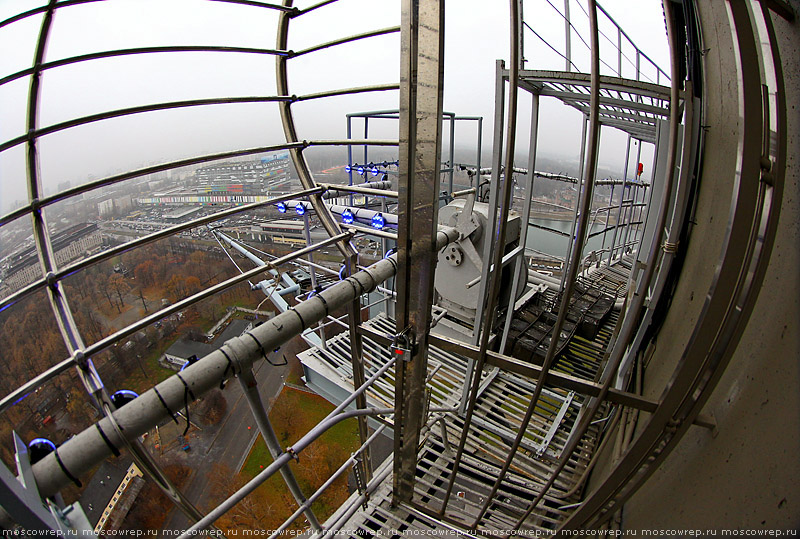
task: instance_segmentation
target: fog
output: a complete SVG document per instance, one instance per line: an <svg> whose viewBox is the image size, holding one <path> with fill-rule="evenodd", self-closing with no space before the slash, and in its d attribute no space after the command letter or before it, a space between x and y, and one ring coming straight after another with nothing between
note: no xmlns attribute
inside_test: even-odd
<svg viewBox="0 0 800 539"><path fill-rule="evenodd" d="M250 103L203 106L145 113L93 123L44 136L38 142L41 178L47 193L66 181L74 185L117 172L196 155L285 142L276 103ZM48 70L42 75L39 128L105 111L161 102L229 96L276 96L274 55L184 52L137 55L98 60ZM54 17L45 58L46 62L101 50L162 45L215 45L274 49L277 11L218 2L179 0L110 0L60 8ZM484 118L483 147L491 148L495 59L508 59L508 3L473 0L447 2L444 110ZM398 82L399 74L399 34L391 34L294 58L289 65L290 93L300 95L331 89ZM399 24L400 16L398 0L342 0L291 21L289 46L293 51L338 38ZM300 136L307 139L345 139L345 113L398 108L398 91L388 91L293 104ZM632 2L608 0L602 4L646 54L668 69L668 54L660 1ZM546 155L578 158L582 114L552 99L542 99L539 152ZM41 14L0 27L0 77L31 67L42 18ZM0 86L0 143L25 134L30 76ZM17 200L27 199L24 143L0 153L0 208L5 214ZM564 50L564 25L554 8L563 10L564 0L525 2L525 20L556 49ZM526 68L564 69L564 61L527 28L524 33ZM604 128L602 162L621 168L624 155L625 136ZM0 20L40 5L42 1L6 0L0 4ZM527 147L530 98L522 91L518 145ZM370 135L377 138L397 138L396 121L371 122ZM573 31L573 62L584 71L588 64L588 50ZM475 125L458 125L456 146L475 146ZM589 23L575 0L570 2L575 29L585 34ZM601 19L601 30L615 40L617 32ZM601 51L611 56L610 39L601 38ZM356 124L354 137L360 137L361 124ZM633 68L626 62L623 73Z"/></svg>

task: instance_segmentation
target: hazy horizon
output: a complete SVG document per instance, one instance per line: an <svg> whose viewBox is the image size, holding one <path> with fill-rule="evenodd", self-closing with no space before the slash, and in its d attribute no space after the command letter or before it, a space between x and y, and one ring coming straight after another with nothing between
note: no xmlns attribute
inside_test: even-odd
<svg viewBox="0 0 800 539"><path fill-rule="evenodd" d="M229 150L284 143L278 108L275 103L217 105L152 112L97 122L44 136L37 142L42 183L47 193L68 180L72 185L152 164ZM275 57L261 54L192 53L144 54L92 61L48 70L42 75L39 124L40 128L98 112L154 103L226 96L275 96ZM167 4L153 0L119 0L59 8L53 20L45 61L102 50L145 46L209 44L274 49L276 12L240 5L182 0ZM467 9L448 9L445 27L445 111L484 118L483 149L491 155L495 59L508 57L508 8L473 1ZM399 75L399 34L392 34L291 59L289 67L290 92L299 95L330 89L397 82ZM292 20L289 35L290 48L296 50L341 37L399 24L399 5L387 1L347 0ZM345 139L345 112L397 109L397 90L301 102L292 106L301 138ZM541 99L539 147L540 156L578 158L581 113L553 99ZM605 2L605 7L647 54L668 68L666 44L660 2L630 10L619 0ZM0 78L31 66L42 16L38 15L0 28L0 49L13 52L0 57ZM25 133L29 76L0 86L0 144ZM0 211L5 214L16 201L27 200L25 146L21 144L0 153ZM526 19L538 22L537 31L557 47L563 46L563 22L549 5L536 5L525 12ZM524 33L526 65L563 70L563 62L528 30ZM530 99L522 90L516 153L527 153ZM0 20L42 4L32 0L11 0L0 5ZM620 148L618 163L624 161L624 134L604 128L601 150ZM397 121L370 121L371 138L396 138ZM474 147L476 139L474 121L457 127L457 147ZM588 58L582 43L573 35L573 59L580 68ZM575 28L583 30L585 17L572 1ZM354 121L354 138L363 136L363 123Z"/></svg>

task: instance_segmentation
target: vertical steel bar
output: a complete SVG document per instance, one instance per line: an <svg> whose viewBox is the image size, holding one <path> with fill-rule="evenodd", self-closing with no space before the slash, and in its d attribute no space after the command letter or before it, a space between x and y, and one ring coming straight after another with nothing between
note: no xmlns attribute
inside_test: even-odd
<svg viewBox="0 0 800 539"><path fill-rule="evenodd" d="M631 201L630 215L625 232L622 252L624 253L628 243L636 209L635 205L638 194L639 185L638 182L633 184L633 193L631 197L632 203ZM640 181L641 180L641 176L638 171L638 167L641 159L641 151L642 143L640 140L637 146L636 171L636 179Z"/></svg>
<svg viewBox="0 0 800 539"><path fill-rule="evenodd" d="M502 73L504 69L504 62L498 59L496 66L495 104L492 170L490 182L489 201L488 233L493 233L497 225L497 201L499 194L500 178L503 150L503 131L505 99L504 93L505 85ZM479 321L482 320L485 307L486 292L488 287L488 279L482 278L479 290L475 321L473 332L472 344L477 345L480 339L481 326ZM492 241L486 241L483 249L481 275L488 276L494 245ZM470 370L468 366L467 378L465 382L465 387L469 385Z"/></svg>
<svg viewBox="0 0 800 539"><path fill-rule="evenodd" d="M361 320L361 302L360 295L356 295L347 307L348 319L348 328L351 346L351 359L354 387L359 387L365 383L366 378L363 357L362 337L358 330ZM359 466L366 482L372 478L372 467L371 452L369 447L365 447L362 461ZM362 447L370 435L366 416L359 416L358 421L359 439ZM357 271L357 253L347 258L346 265L348 275L354 275ZM356 407L364 410L367 406L366 393L362 393L356 399Z"/></svg>
<svg viewBox="0 0 800 539"><path fill-rule="evenodd" d="M454 157L455 134L456 118L454 113L450 117L450 125L449 148L449 158L450 166L448 188L448 193L451 195L454 189L453 185L455 168Z"/></svg>
<svg viewBox="0 0 800 539"><path fill-rule="evenodd" d="M642 239L645 226L650 207L650 199L648 199L648 188L646 184L643 188L642 201L643 205L640 209L638 220L642 225L637 226L637 232L635 240L640 244ZM640 248L642 246L638 244L637 249L637 253ZM651 194L652 196L652 189Z"/></svg>
<svg viewBox="0 0 800 539"><path fill-rule="evenodd" d="M478 118L477 139L477 153L476 158L477 174L476 185L474 186L476 189L476 197L477 199L478 187L480 180L481 159L482 147L482 127L483 117Z"/></svg>
<svg viewBox="0 0 800 539"><path fill-rule="evenodd" d="M352 145L348 144L347 146L348 164L348 175L349 185L352 186L353 184L353 174L352 169L353 165L352 150ZM347 139L350 140L352 139L352 118L349 114L347 117ZM348 198L348 202L351 207L353 206L353 196L351 193Z"/></svg>
<svg viewBox="0 0 800 539"><path fill-rule="evenodd" d="M316 293L318 289L318 284L314 265L313 253L309 252L308 257L310 263L309 268L310 273L312 290ZM304 234L307 246L312 246L310 231L309 213L305 212L303 216L304 218ZM319 326L319 331L321 343L323 349L327 349L327 344L324 324Z"/></svg>
<svg viewBox="0 0 800 539"><path fill-rule="evenodd" d="M599 93L600 85L599 62L599 45L596 0L588 0L590 20L592 52L591 90L589 121L588 153L586 160L584 187L581 192L580 217L568 268L568 277L561 299L556 322L552 330L550 343L542 365L542 369L516 437L510 449L503 466L471 529L475 530L491 505L498 490L511 465L515 455L524 437L542 391L545 379L554 359L561 331L566 318L575 283L577 272L581 262L580 257L585 242L593 189L599 145ZM539 498L545 493L541 491Z"/></svg>
<svg viewBox="0 0 800 539"><path fill-rule="evenodd" d="M369 145L365 144L364 147L364 158L363 162L365 173L364 178L364 182L369 176L369 172L367 168L368 160L368 155ZM364 140L368 140L368 136L369 124L368 125L369 116L365 114L364 119Z"/></svg>
<svg viewBox="0 0 800 539"><path fill-rule="evenodd" d="M283 452L262 401L256 379L250 366L238 373L238 379L261 435L273 459L278 459ZM305 503L306 499L290 467L284 466L280 468L280 472L289 490L300 507ZM321 532L322 528L311 507L304 510L304 514L311 528L316 532Z"/></svg>
<svg viewBox="0 0 800 539"><path fill-rule="evenodd" d="M497 190L499 183L499 172L501 164L503 137L502 127L504 118L504 84L502 73L504 66L502 61L498 60L496 64L495 106L492 169L490 188L489 217L487 234L494 229L494 219L497 213L491 209L496 208ZM475 362L472 358L468 358L464 382L462 386L461 399L459 405L459 415L463 416L467 406L467 399L474 375L480 378L480 370L475 370ZM480 336L480 329L479 322L483 315L488 279L482 279L479 285L479 290L475 321L473 328L472 344L477 346ZM488 275L491 253L492 242L486 241L482 255L482 262L481 275ZM476 191L476 200L480 192L480 161L478 167Z"/></svg>
<svg viewBox="0 0 800 539"><path fill-rule="evenodd" d="M512 202L514 160L519 78L519 64L517 56L519 52L519 37L522 27L522 23L516 0L510 0L510 34L511 38L509 67L507 140L505 160L505 170L502 194L500 198L501 206L497 225L485 233L492 233L489 238L495 245L492 264L497 270L491 273L491 286L489 293L486 314L482 319L482 327L478 358L472 378L468 404L457 451L454 460L454 467L443 500L440 514L444 515L458 474L459 464L462 458L477 401L480 384L480 376L485 362L488 345L494 322L494 313L500 289L502 271L500 271L505 243L508 215ZM498 77L502 82L502 64L498 62ZM502 123L495 125L495 131L502 129ZM488 279L488 274L483 274L484 281Z"/></svg>
<svg viewBox="0 0 800 539"><path fill-rule="evenodd" d="M565 71L570 72L571 70L571 32L570 9L570 0L564 0L565 38Z"/></svg>
<svg viewBox="0 0 800 539"><path fill-rule="evenodd" d="M640 69L640 62L641 54L638 48L636 48L636 62L635 60L636 68L636 80L639 81L641 76Z"/></svg>
<svg viewBox="0 0 800 539"><path fill-rule="evenodd" d="M621 220L623 203L626 193L628 167L629 169L630 145L631 137L629 134L627 140L625 163L623 170L623 182L620 194L620 200L616 217L614 231L609 252L608 265L612 264L618 232Z"/></svg>
<svg viewBox="0 0 800 539"><path fill-rule="evenodd" d="M576 198L573 220L571 226L569 238L564 261L562 265L562 273L559 290L563 291L565 286L566 270L570 262L571 248L575 237L577 222L579 218L580 204L580 196ZM580 157L579 173L578 177L580 182L583 176L586 145L587 130L588 118L584 115L582 126ZM582 192L582 186L579 182L575 188L578 195Z"/></svg>
<svg viewBox="0 0 800 539"><path fill-rule="evenodd" d="M539 95L532 93L530 138L529 147L527 183L521 219L520 244L523 248L517 258L514 269L511 292L499 350L504 352L513 317L514 307L520 279L523 270L525 275L523 287L527 286L527 264L524 246L526 245L535 177L536 154L538 139Z"/></svg>
<svg viewBox="0 0 800 539"><path fill-rule="evenodd" d="M612 183L609 199L607 206L606 213L606 220L603 231L601 251L600 254L600 260L601 262L604 255L607 233L610 217L613 200L615 186Z"/></svg>
<svg viewBox="0 0 800 539"><path fill-rule="evenodd" d="M396 365L395 390L393 504L411 501L413 496L420 430L424 422L425 388L427 365L428 332L431 321L434 275L438 250L436 245L441 159L444 53L444 2L439 0L422 1L403 0L401 12L401 67L398 211L400 225L398 231L397 332L407 336L411 346L411 358Z"/></svg>
<svg viewBox="0 0 800 539"><path fill-rule="evenodd" d="M384 311L385 315L391 319L394 317L390 315L390 304L393 304L394 301L393 296L389 291L382 292L384 299ZM387 251L387 239L383 237L380 238L381 246L381 258L386 257ZM380 197L381 205L381 210L384 215L387 211L387 204L386 197Z"/></svg>

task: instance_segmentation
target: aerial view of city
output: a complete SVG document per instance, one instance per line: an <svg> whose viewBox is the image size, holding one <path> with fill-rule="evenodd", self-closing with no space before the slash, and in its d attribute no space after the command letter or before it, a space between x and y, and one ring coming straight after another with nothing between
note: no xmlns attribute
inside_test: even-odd
<svg viewBox="0 0 800 539"><path fill-rule="evenodd" d="M796 155L800 148L796 113L800 5L796 0L680 1L511 0L507 3L370 0L10 0L0 3L0 524L3 535L324 536L348 537L566 535L795 535L800 522L800 402Z"/></svg>

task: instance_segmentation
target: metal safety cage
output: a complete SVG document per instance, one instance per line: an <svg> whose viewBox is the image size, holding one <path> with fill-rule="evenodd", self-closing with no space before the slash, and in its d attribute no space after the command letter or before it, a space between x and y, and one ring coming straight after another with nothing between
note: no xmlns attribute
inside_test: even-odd
<svg viewBox="0 0 800 539"><path fill-rule="evenodd" d="M463 229L439 226L442 172L448 174L448 194L472 202L481 187L453 193L455 115L443 112L445 3L401 0L401 24L293 51L287 47L293 20L323 13L332 0L302 8L244 0L230 2L275 12L278 39L274 49L163 47L98 52L48 63L44 55L56 11L88 0L54 1L0 23L0 29L30 16L43 15L32 68L5 76L1 84L29 76L27 134L0 143L0 152L21 145L26 148L29 202L0 219L0 226L30 215L43 278L1 300L2 309L37 291L46 291L69 356L3 398L0 408L73 366L104 417L32 466L20 465L26 490L0 467L23 525L45 529L63 526L38 504L120 448L128 448L144 470L194 522L185 536L209 527L275 473L281 473L298 506L274 537L303 515L313 532L346 531L354 537L385 531L447 530L462 535L557 532L605 525L666 458L692 425L713 429L715 421L699 413L724 372L753 309L776 234L786 163L786 103L772 10L785 17L781 2L732 2L725 5L734 52L741 118L731 203L714 275L693 329L661 387L646 387L645 368L669 355L654 348L691 244L697 190L714 182L702 161L716 149L703 145L708 87L701 53L703 38L696 2L662 2L672 61L668 72L655 65L596 1L546 2L564 24L564 50L546 43L564 62L563 71L525 69L525 35L545 41L520 0L509 0L509 59L495 64L495 111L485 248L480 257L479 297L472 334L459 341L435 331L448 312L434 305L437 255L447 245L465 240ZM186 298L89 345L75 323L62 283L67 276L125 251L229 216L291 199L314 212L328 238L315 244L306 233L304 249L266 262L253 255L256 267ZM222 211L170 228L61 268L55 263L46 207L67 198L155 172L280 149L289 151L303 189L297 192ZM47 197L42 193L37 142L48 134L119 116L237 102L274 102L280 113L285 143L164 163L101 179ZM92 357L155 321L229 287L292 263L325 272L310 256L320 248L335 245L344 261L338 282L301 301L116 410L92 363ZM276 95L179 101L110 111L40 128L41 72L64 65L132 54L179 53L191 51L275 56ZM236 374L258 427L275 461L212 511L202 515L170 482L136 439L162 418ZM317 184L304 153L309 147L346 146L350 168L369 165L368 146L398 146L397 191L383 194L397 197L397 233L372 231L383 241L383 259L361 268L350 222L342 225L326 201L326 189L347 200L352 194L379 195L370 188ZM302 356L327 374L335 411L284 451L280 448L251 371L254 364L294 336L316 332L318 344ZM295 95L291 94L292 59L349 43L400 32L400 82ZM559 280L536 271L526 254L534 181L569 181L579 190ZM536 171L541 96L557 99L583 114L579 177ZM347 116L346 140L303 139L294 114L304 101L399 89L399 107ZM358 419L360 448L312 495L302 491L288 464L329 427L351 416ZM597 163L603 129L623 130L627 138L623 178L598 179ZM311 509L321 492L352 466L360 488L325 523ZM531 95L531 128L526 167L515 164L520 88ZM506 254L514 175L526 175L519 244ZM580 301L608 301L609 309L592 336L578 335ZM394 320L379 315L363 323L361 297L375 290L396 301ZM642 143L655 145L651 181L628 178L633 140L639 161ZM369 139L369 119L399 119L398 141ZM391 430L394 438L393 458L374 464L369 450L378 436ZM521 357L517 346L543 317L550 320L529 355ZM602 248L587 253L588 226L605 212ZM619 189L619 202L610 199L592 212L594 186L605 183ZM450 120L450 162L441 164L443 124ZM351 118L364 118L365 139L352 139ZM343 324L348 331L328 340L323 329L330 324ZM364 147L363 163L353 162L353 147ZM388 254L384 240L397 241L397 253ZM574 52L573 36L586 46L583 54ZM514 277L510 284L501 282L504 266ZM617 458L607 465L602 457L613 450ZM481 175L479 145L474 174ZM606 466L601 477L589 476L599 466ZM577 70L585 52L589 68ZM393 277L395 286L378 288ZM499 308L507 291L508 307Z"/></svg>
<svg viewBox="0 0 800 539"><path fill-rule="evenodd" d="M295 263L323 246L336 245L348 261L348 283L358 282L355 252L350 243L352 233L342 231L321 199L325 188L317 185L303 157L303 150L311 147L364 145L397 146L393 140L318 140L297 137L292 108L306 102L341 96L398 90L396 83L336 89L303 95L289 94L289 67L291 60L345 44L398 32L400 27L385 28L345 37L296 51L286 49L290 21L324 12L328 0L302 8L247 0L227 2L249 9L273 12L279 29L277 48L200 45L151 46L99 51L47 61L46 52L58 11L93 2L52 0L45 5L0 21L0 30L36 16L41 18L32 67L2 75L0 86L28 77L30 83L27 100L27 133L0 142L0 153L24 145L26 156L28 203L1 217L0 226L6 226L25 216L31 219L42 278L0 299L0 308L4 310L37 291L46 291L69 356L24 383L0 400L0 409L5 410L23 395L73 367L77 369L80 380L104 417L105 446L96 451L88 450L78 435L56 451L56 469L46 471L46 460L34 466L35 483L28 482L27 504L21 505L34 516L39 510L31 500L37 494L50 498L68 481L103 460L110 449L127 448L148 477L154 480L192 521L204 517L170 482L133 433L150 421L137 414L124 419L115 408L92 362L94 357L140 330L203 299L287 263ZM330 238L210 287L136 321L96 342L88 343L75 322L62 282L71 275L134 249L171 237L184 231L291 199L308 199ZM243 204L149 234L119 246L59 267L54 260L52 237L45 217L48 207L103 188L162 172L281 150L290 151L303 188L285 196L263 197L256 203ZM92 181L46 196L39 173L39 140L49 135L108 120L168 110L255 103L276 103L283 121L285 143L208 154L157 164ZM40 125L43 74L69 66L128 56L148 57L161 54L201 53L271 56L276 58L278 96L222 97L155 103L102 112L44 126ZM257 423L275 458L286 454L278 445L248 366L241 364L236 370ZM288 466L280 469L299 506L286 527L302 513L313 530L322 529L310 506L321 490L307 499L300 490ZM368 446L376 436L368 436L363 415L369 411L350 414L361 421L362 447L322 488L356 463L364 468L361 474L370 477ZM196 399L205 391L192 381L192 366L172 377ZM155 405L151 412L161 415L167 410L180 408L163 389ZM32 520L15 513L15 518L39 528L56 528L61 524L44 517ZM349 298L350 326L355 325L361 310L358 293ZM262 356L263 340L255 334L248 338L255 347L250 353L250 362ZM359 354L352 355L355 371L361 374L356 387L366 384ZM197 363L207 376L210 359L204 358ZM365 409L365 402L354 392L359 407ZM382 265L392 271L395 264L385 261ZM364 290L377 286L381 281L372 281ZM376 278L374 270L366 269L366 275ZM137 404L145 401L147 393L137 399ZM227 357L226 364L237 360Z"/></svg>

